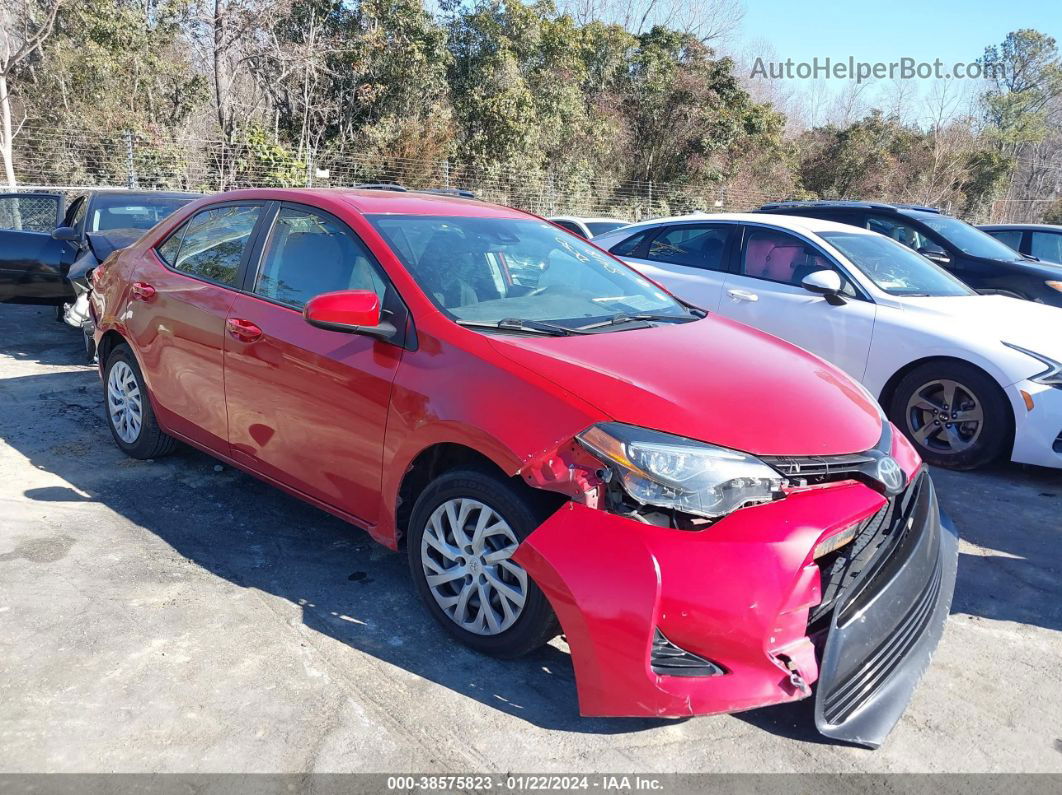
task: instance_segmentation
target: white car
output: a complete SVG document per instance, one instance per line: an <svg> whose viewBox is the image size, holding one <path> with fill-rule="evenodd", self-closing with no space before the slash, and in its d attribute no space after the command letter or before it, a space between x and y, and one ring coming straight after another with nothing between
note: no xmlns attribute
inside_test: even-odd
<svg viewBox="0 0 1062 795"><path fill-rule="evenodd" d="M1012 461L1062 469L1062 309L1007 297L979 295L914 251L880 234L820 219L762 214L719 214L704 218L659 219L607 233L593 240L690 303L786 339L839 366L867 387L930 464L971 469L1007 454ZM808 417L809 422L831 423L831 417Z"/></svg>
<svg viewBox="0 0 1062 795"><path fill-rule="evenodd" d="M556 216L546 219L586 239L595 238L600 235L610 232L629 225L629 221L611 218L564 216Z"/></svg>

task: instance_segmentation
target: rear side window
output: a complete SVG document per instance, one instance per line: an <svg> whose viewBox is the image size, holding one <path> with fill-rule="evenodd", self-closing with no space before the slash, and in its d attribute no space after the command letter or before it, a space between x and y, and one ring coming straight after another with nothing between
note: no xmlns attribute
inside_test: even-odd
<svg viewBox="0 0 1062 795"><path fill-rule="evenodd" d="M266 254L254 288L256 294L300 309L315 295L342 290L373 290L383 305L387 283L375 266L365 245L347 228L329 217L305 210L286 207L280 211L273 226Z"/></svg>
<svg viewBox="0 0 1062 795"><path fill-rule="evenodd" d="M581 237L585 237L585 235L581 228L575 223L568 221L558 220L560 221L554 221L557 225Z"/></svg>
<svg viewBox="0 0 1062 795"><path fill-rule="evenodd" d="M616 256L634 256L645 240L656 229L648 229L642 231L627 238L609 249L612 254Z"/></svg>
<svg viewBox="0 0 1062 795"><path fill-rule="evenodd" d="M667 229L652 241L646 258L650 260L709 270L719 271L724 270L723 256L731 227L723 225L684 224Z"/></svg>
<svg viewBox="0 0 1062 795"><path fill-rule="evenodd" d="M1022 230L986 230L990 235L1016 251L1020 250L1020 246L1022 234Z"/></svg>
<svg viewBox="0 0 1062 795"><path fill-rule="evenodd" d="M174 233L157 249L160 257L175 269L190 275L231 286L236 286L241 261L261 210L260 206L223 206L199 212Z"/></svg>

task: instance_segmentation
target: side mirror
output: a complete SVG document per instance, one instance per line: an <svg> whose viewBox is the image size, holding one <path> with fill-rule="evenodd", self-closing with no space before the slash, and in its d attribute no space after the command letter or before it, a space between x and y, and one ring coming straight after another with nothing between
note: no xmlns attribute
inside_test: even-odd
<svg viewBox="0 0 1062 795"><path fill-rule="evenodd" d="M918 253L933 262L942 266L950 264L951 259L944 251L937 249L922 248L918 249Z"/></svg>
<svg viewBox="0 0 1062 795"><path fill-rule="evenodd" d="M80 242L80 237L77 231L73 228L65 226L60 226L51 232L51 236L54 240L73 242Z"/></svg>
<svg viewBox="0 0 1062 795"><path fill-rule="evenodd" d="M371 336L383 340L393 337L398 332L393 324L381 320L381 310L379 298L375 292L368 290L344 290L317 295L305 305L303 312L305 320L313 326L328 330Z"/></svg>
<svg viewBox="0 0 1062 795"><path fill-rule="evenodd" d="M840 295L844 285L840 276L835 270L825 270L816 271L808 275L802 280L801 285L810 292L824 296L830 304L837 305L845 303L844 298Z"/></svg>

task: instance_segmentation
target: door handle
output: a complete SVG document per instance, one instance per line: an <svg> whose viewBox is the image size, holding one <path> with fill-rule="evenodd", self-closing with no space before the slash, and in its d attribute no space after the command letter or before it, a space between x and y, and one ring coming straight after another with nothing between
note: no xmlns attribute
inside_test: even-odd
<svg viewBox="0 0 1062 795"><path fill-rule="evenodd" d="M738 289L730 289L726 291L730 298L735 301L752 302L758 301L758 294L749 291Z"/></svg>
<svg viewBox="0 0 1062 795"><path fill-rule="evenodd" d="M156 292L155 288L147 283L138 281L131 284L131 292L134 298L149 302L155 296Z"/></svg>
<svg viewBox="0 0 1062 795"><path fill-rule="evenodd" d="M264 334L258 326L247 320L232 318L226 320L226 329L230 335L242 342L251 342L259 338Z"/></svg>

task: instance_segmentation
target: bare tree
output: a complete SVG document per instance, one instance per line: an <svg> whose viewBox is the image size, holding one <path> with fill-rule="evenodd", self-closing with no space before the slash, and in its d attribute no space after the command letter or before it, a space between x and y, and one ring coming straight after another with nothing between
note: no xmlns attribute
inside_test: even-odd
<svg viewBox="0 0 1062 795"><path fill-rule="evenodd" d="M582 24L594 21L620 25L635 34L646 32L656 25L663 25L691 35L706 43L716 43L726 39L736 31L744 16L744 2L740 0L704 0L694 3L683 0L560 0L557 5L561 12L569 14Z"/></svg>
<svg viewBox="0 0 1062 795"><path fill-rule="evenodd" d="M7 183L13 188L16 184L13 159L13 142L26 120L24 115L17 125L13 121L13 113L11 92L17 68L34 54L40 52L41 46L52 32L61 0L6 0L0 8L0 151L3 161Z"/></svg>

